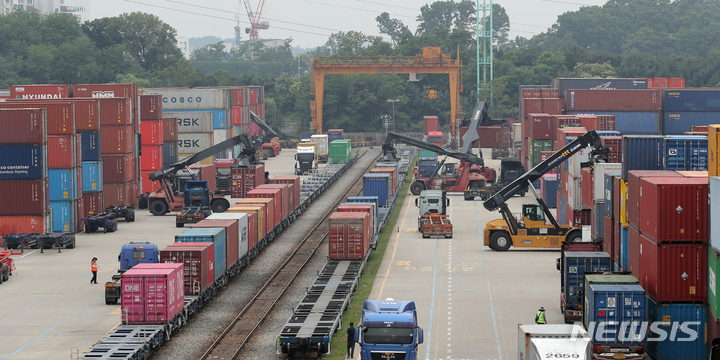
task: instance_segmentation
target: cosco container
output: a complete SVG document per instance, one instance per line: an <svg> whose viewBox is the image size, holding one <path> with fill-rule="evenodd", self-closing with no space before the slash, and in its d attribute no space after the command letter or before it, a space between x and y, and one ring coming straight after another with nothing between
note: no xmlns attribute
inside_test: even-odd
<svg viewBox="0 0 720 360"><path fill-rule="evenodd" d="M224 228L190 228L175 236L175 242L210 242L214 243L215 273L215 279L219 279L226 270L226 232Z"/></svg>
<svg viewBox="0 0 720 360"><path fill-rule="evenodd" d="M378 196L378 202L381 207L385 206L389 206L389 202L392 198L391 191L391 179L389 174L365 174L364 179L363 196Z"/></svg>
<svg viewBox="0 0 720 360"><path fill-rule="evenodd" d="M76 226L75 218L76 214L76 200L70 201L50 201L50 208L52 211L52 231L57 232L74 233Z"/></svg>
<svg viewBox="0 0 720 360"><path fill-rule="evenodd" d="M0 197L7 206L0 206L0 215L43 215L48 213L49 197L48 179L43 180L4 180L0 181Z"/></svg>
<svg viewBox="0 0 720 360"><path fill-rule="evenodd" d="M0 128L4 129L0 133L0 144L43 144L47 142L47 122L46 111L42 109L0 109Z"/></svg>
<svg viewBox="0 0 720 360"><path fill-rule="evenodd" d="M16 144L12 145L0 145L0 180L10 180L14 179L23 180L39 180L47 177L48 172L47 161L47 147L45 144L37 145L25 145Z"/></svg>
<svg viewBox="0 0 720 360"><path fill-rule="evenodd" d="M249 247L249 237L250 235L248 227L249 219L246 213L230 213L226 212L224 213L215 213L208 217L206 220L215 222L216 221L220 224L225 224L226 229L230 229L233 225L227 223L228 221L237 223L237 253L236 258L240 259L248 253ZM208 223L208 225L212 225L212 223ZM231 235L231 232L227 233Z"/></svg>
<svg viewBox="0 0 720 360"><path fill-rule="evenodd" d="M658 112L661 108L660 92L657 90L568 90L565 98L567 111L626 111L649 112Z"/></svg>
<svg viewBox="0 0 720 360"><path fill-rule="evenodd" d="M628 173L627 190L627 200L625 206L625 214L627 218L627 222L637 228L640 228L640 220L639 213L641 210L640 198L641 184L641 178L648 177L682 177L681 175L671 171L661 170L634 170Z"/></svg>
<svg viewBox="0 0 720 360"><path fill-rule="evenodd" d="M663 134L674 135L681 135L687 132L693 131L693 126L706 126L718 122L718 112L671 112L665 111L663 117Z"/></svg>
<svg viewBox="0 0 720 360"><path fill-rule="evenodd" d="M329 232L328 236L329 242L329 260L363 260L369 249L372 235L372 221L369 213L363 212L334 212L329 219Z"/></svg>
<svg viewBox="0 0 720 360"><path fill-rule="evenodd" d="M563 269L561 269L561 283L563 295L563 300L562 305L564 309L564 317L566 324L575 320L580 321L583 316L582 314L584 278L586 272L596 272L611 271L612 260L606 252L578 252L568 251L562 253L563 261Z"/></svg>
<svg viewBox="0 0 720 360"><path fill-rule="evenodd" d="M622 148L623 156L623 165L622 174L624 180L628 181L628 171L633 170L664 170L664 137L655 135L624 135Z"/></svg>
<svg viewBox="0 0 720 360"><path fill-rule="evenodd" d="M85 193L96 193L102 191L102 182L103 184L102 176L103 172L102 167L102 162L97 161L93 162L84 161L82 164L82 191Z"/></svg>
<svg viewBox="0 0 720 360"><path fill-rule="evenodd" d="M49 193L49 197L50 201L66 201L75 200L77 193L77 173L75 169L57 169L49 170L49 176L48 174L50 192Z"/></svg>
<svg viewBox="0 0 720 360"><path fill-rule="evenodd" d="M226 235L225 252L226 266L228 270L239 261L239 222L235 219L206 219L191 225L192 228L213 229L224 229ZM233 215L241 215L237 213Z"/></svg>
<svg viewBox="0 0 720 360"><path fill-rule="evenodd" d="M214 244L210 242L190 243L183 243L177 242L171 244L164 249L160 251L159 256L160 263L175 263L183 265L183 286L185 295L200 295L214 282Z"/></svg>
<svg viewBox="0 0 720 360"><path fill-rule="evenodd" d="M180 132L178 136L178 152L181 154L194 154L201 151L213 146L213 133L184 133Z"/></svg>
<svg viewBox="0 0 720 360"><path fill-rule="evenodd" d="M663 92L664 111L669 112L716 112L720 111L720 90L716 89L665 89Z"/></svg>
<svg viewBox="0 0 720 360"><path fill-rule="evenodd" d="M575 114L579 115L583 114L600 115L613 115L615 118L615 130L627 135L634 134L657 134L661 133L660 112L614 111L568 111L568 114Z"/></svg>
<svg viewBox="0 0 720 360"><path fill-rule="evenodd" d="M174 110L192 110L215 109L222 109L229 108L230 104L230 93L223 89L141 89L140 94L157 94L162 95L163 111Z"/></svg>
<svg viewBox="0 0 720 360"><path fill-rule="evenodd" d="M178 161L178 151L177 153L178 146L177 141L171 142L165 142L162 147L163 165L167 165L172 164Z"/></svg>
<svg viewBox="0 0 720 360"><path fill-rule="evenodd" d="M690 241L707 243L709 238L708 209L708 180L703 178L687 178L679 176L671 177L645 177L640 179L640 189L638 199L639 231L657 243Z"/></svg>
<svg viewBox="0 0 720 360"><path fill-rule="evenodd" d="M672 243L668 244L658 244L643 234L640 234L639 239L640 244L639 265L639 277L640 283L654 299L660 302L705 302L707 298L708 274L708 248L707 244ZM635 275L636 270L632 270Z"/></svg>
<svg viewBox="0 0 720 360"><path fill-rule="evenodd" d="M342 139L332 141L329 146L329 162L334 163L346 163L350 160L352 156L351 145L351 140L346 140Z"/></svg>
<svg viewBox="0 0 720 360"><path fill-rule="evenodd" d="M708 138L705 136L666 136L665 141L665 169L679 171L704 171L708 170Z"/></svg>
<svg viewBox="0 0 720 360"><path fill-rule="evenodd" d="M184 280L184 264L172 264L160 263L158 264L139 264L121 275L121 307L123 311L123 324L130 325L157 325L168 324L184 309L184 292L183 288Z"/></svg>
<svg viewBox="0 0 720 360"><path fill-rule="evenodd" d="M648 302L648 317L651 324L662 323L655 329L650 329L648 341L648 353L656 360L683 360L708 359L707 351L708 347L707 340L707 308L706 304L659 303L650 298Z"/></svg>
<svg viewBox="0 0 720 360"><path fill-rule="evenodd" d="M633 353L637 346L646 346L646 333L642 331L640 326L630 326L630 324L640 324L647 320L647 299L645 290L640 285L612 285L590 284L585 290L584 310L588 315L585 319L584 325L590 333L594 334L593 341L595 346L630 347L626 353ZM599 326L604 326L604 331L597 331Z"/></svg>

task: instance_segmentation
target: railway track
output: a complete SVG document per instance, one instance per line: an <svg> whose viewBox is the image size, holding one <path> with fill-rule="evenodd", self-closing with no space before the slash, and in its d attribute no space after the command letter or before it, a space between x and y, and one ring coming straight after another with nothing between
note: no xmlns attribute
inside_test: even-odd
<svg viewBox="0 0 720 360"><path fill-rule="evenodd" d="M298 244L288 257L278 268L260 289L200 358L201 359L235 359L260 325L292 284L298 275L312 258L328 234L327 223L327 218L333 213L335 208L346 199L349 194L358 194L362 189L362 176L359 176L340 197L324 214L317 223ZM374 160L360 173L366 173L373 166ZM363 156L368 152L365 152L359 156Z"/></svg>

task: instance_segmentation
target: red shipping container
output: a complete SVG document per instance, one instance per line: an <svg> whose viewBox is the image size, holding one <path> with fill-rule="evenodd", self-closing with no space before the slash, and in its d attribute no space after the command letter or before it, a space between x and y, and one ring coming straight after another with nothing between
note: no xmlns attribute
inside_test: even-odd
<svg viewBox="0 0 720 360"><path fill-rule="evenodd" d="M249 117L247 107L243 106L233 106L232 111L232 125L236 126L240 126L241 125L246 124L245 118ZM240 134L236 134L234 135L238 135Z"/></svg>
<svg viewBox="0 0 720 360"><path fill-rule="evenodd" d="M558 128L569 127L581 127L581 122L579 117L575 115L553 115L554 120L558 127Z"/></svg>
<svg viewBox="0 0 720 360"><path fill-rule="evenodd" d="M673 88L685 88L685 79L683 78L670 78L669 81L668 87Z"/></svg>
<svg viewBox="0 0 720 360"><path fill-rule="evenodd" d="M574 128L559 128L555 130L556 134L555 136L553 150L558 151L566 145L566 137L573 137L580 136L588 132L586 129L581 127L576 127Z"/></svg>
<svg viewBox="0 0 720 360"><path fill-rule="evenodd" d="M583 168L581 171L581 195L583 204L593 210L593 198L592 200L593 191L594 177L589 168Z"/></svg>
<svg viewBox="0 0 720 360"><path fill-rule="evenodd" d="M74 105L75 119L75 125L76 131L100 131L99 112L99 103L97 100L87 99L77 99L67 98L69 99L64 99L50 100L52 99L43 100L42 103L53 103L66 104L70 103ZM35 100L23 100L31 102Z"/></svg>
<svg viewBox="0 0 720 360"><path fill-rule="evenodd" d="M119 155L112 154L108 155L102 155L103 167L103 183L124 183L132 180L132 154L125 154Z"/></svg>
<svg viewBox="0 0 720 360"><path fill-rule="evenodd" d="M83 218L84 218L104 212L103 201L103 193L83 193L82 198L84 213Z"/></svg>
<svg viewBox="0 0 720 360"><path fill-rule="evenodd" d="M76 201L75 203L76 205L75 210L76 210L74 218L75 222L75 232L80 232L84 231L84 222L82 216L83 216L85 212L84 207L84 202L82 201Z"/></svg>
<svg viewBox="0 0 720 360"><path fill-rule="evenodd" d="M34 99L38 100L66 98L69 96L68 85L63 85L38 84L36 85L13 85L10 89L10 99Z"/></svg>
<svg viewBox="0 0 720 360"><path fill-rule="evenodd" d="M528 114L529 128L529 136L534 140L554 140L555 129L558 127L554 123L553 118L547 114L543 114L531 113Z"/></svg>
<svg viewBox="0 0 720 360"><path fill-rule="evenodd" d="M266 198L275 200L272 203L274 207L274 222L275 226L279 225L284 218L282 217L283 213L282 212L282 191L279 189L260 189L256 188L248 192L247 195L248 198Z"/></svg>
<svg viewBox="0 0 720 360"><path fill-rule="evenodd" d="M6 206L0 206L0 215L43 215L48 213L49 201L49 183L47 179L42 180L4 180L0 181L0 198Z"/></svg>
<svg viewBox="0 0 720 360"><path fill-rule="evenodd" d="M149 179L149 175L155 171L141 171L142 191L142 193L147 193L156 191L161 189L161 185L160 181L152 181Z"/></svg>
<svg viewBox="0 0 720 360"><path fill-rule="evenodd" d="M126 97L130 98L134 107L136 107L136 103L138 94L138 84L79 84L77 85L72 85L72 96L75 98L79 98L86 97L91 98Z"/></svg>
<svg viewBox="0 0 720 360"><path fill-rule="evenodd" d="M163 111L162 100L162 95L140 95L140 120L161 120Z"/></svg>
<svg viewBox="0 0 720 360"><path fill-rule="evenodd" d="M248 88L249 94L249 104L251 105L258 104L258 89L254 89L250 88L249 90Z"/></svg>
<svg viewBox="0 0 720 360"><path fill-rule="evenodd" d="M555 153L554 151L541 151L540 154L540 161L543 161L548 159L551 155ZM557 172L557 168L555 168L547 172L549 174L556 174Z"/></svg>
<svg viewBox="0 0 720 360"><path fill-rule="evenodd" d="M132 204L133 182L126 182L124 183L103 183L103 202L106 207L109 206L125 204Z"/></svg>
<svg viewBox="0 0 720 360"><path fill-rule="evenodd" d="M183 264L183 286L185 295L201 295L214 281L214 243L210 242L175 242L160 251L159 258L160 263L172 263Z"/></svg>
<svg viewBox="0 0 720 360"><path fill-rule="evenodd" d="M20 109L35 108L46 109L47 117L47 135L70 135L75 133L75 108L73 102L64 101L60 102L30 101L7 101L5 102L0 102L0 108L5 109Z"/></svg>
<svg viewBox="0 0 720 360"><path fill-rule="evenodd" d="M614 226L615 222L609 217L605 216L603 218L603 224L600 225L603 226L603 232L604 236L603 243L603 250L607 252L612 260L615 258L614 237Z"/></svg>
<svg viewBox="0 0 720 360"><path fill-rule="evenodd" d="M598 117L599 121L599 130L602 131L614 131L615 129L615 116L613 115L594 115Z"/></svg>
<svg viewBox="0 0 720 360"><path fill-rule="evenodd" d="M134 151L134 142L132 126L128 125L129 126L103 126L101 133L101 154L126 154Z"/></svg>
<svg viewBox="0 0 720 360"><path fill-rule="evenodd" d="M294 199L291 195L291 191L288 184L263 184L255 188L258 189L280 189L282 202L281 209L281 218L286 219L291 211L292 207L291 201L294 201Z"/></svg>
<svg viewBox="0 0 720 360"><path fill-rule="evenodd" d="M163 124L163 138L164 142L178 141L178 122L177 118L165 118L162 120Z"/></svg>
<svg viewBox="0 0 720 360"><path fill-rule="evenodd" d="M232 167L231 170L232 181L231 186L231 196L234 198L244 198L247 196L247 192L253 189L257 186L265 183L265 169L264 165L255 165L250 167Z"/></svg>
<svg viewBox="0 0 720 360"><path fill-rule="evenodd" d="M246 97L245 94L246 89L244 88L232 88L232 94L231 92L232 98L232 106L241 106L246 105L245 102Z"/></svg>
<svg viewBox="0 0 720 360"><path fill-rule="evenodd" d="M277 223L275 221L275 208L272 199L268 199L264 198L261 199L257 198L245 198L247 199L242 199L233 206L239 206L243 207L250 206L256 206L261 207L262 215L262 219L260 220L264 225L263 235L267 234L274 229Z"/></svg>
<svg viewBox="0 0 720 360"><path fill-rule="evenodd" d="M638 230L633 226L628 226L628 269L623 270L629 271L638 278L640 278L640 252L641 254L640 245L640 234Z"/></svg>
<svg viewBox="0 0 720 360"><path fill-rule="evenodd" d="M269 179L269 183L274 184L294 184L292 191L294 195L294 207L297 208L300 204L300 176L275 176Z"/></svg>
<svg viewBox="0 0 720 360"><path fill-rule="evenodd" d="M622 136L601 136L601 140L604 146L608 147L609 151L608 158L609 163L622 163Z"/></svg>
<svg viewBox="0 0 720 360"><path fill-rule="evenodd" d="M622 256L621 251L621 244L620 240L622 228L622 224L614 219L613 222L614 223L613 230L613 240L612 244L615 262L619 267L622 263L621 256Z"/></svg>
<svg viewBox="0 0 720 360"><path fill-rule="evenodd" d="M359 260L364 258L369 248L372 235L372 223L369 213L361 212L336 212L329 217L329 260Z"/></svg>
<svg viewBox="0 0 720 360"><path fill-rule="evenodd" d="M525 123L528 118L528 114L535 113L543 113L542 107L542 103L540 98L522 98L521 119L521 123L525 124ZM525 131L527 129L523 128L523 137L529 137L529 132Z"/></svg>
<svg viewBox="0 0 720 360"><path fill-rule="evenodd" d="M676 176L674 177L648 177L640 179L639 214L640 232L657 243L684 241L707 243L709 239L708 178L689 178Z"/></svg>
<svg viewBox="0 0 720 360"><path fill-rule="evenodd" d="M439 131L439 120L437 116L423 116L423 134L427 135L430 131Z"/></svg>
<svg viewBox="0 0 720 360"><path fill-rule="evenodd" d="M540 88L524 88L522 89L521 90L521 99L532 98L542 98L542 92Z"/></svg>
<svg viewBox="0 0 720 360"><path fill-rule="evenodd" d="M551 88L542 88L541 91L541 97L544 98L559 98L559 89Z"/></svg>
<svg viewBox="0 0 720 360"><path fill-rule="evenodd" d="M650 112L658 112L661 108L661 91L651 89L649 90L568 90L566 96L566 111L627 111Z"/></svg>
<svg viewBox="0 0 720 360"><path fill-rule="evenodd" d="M541 100L542 108L541 112L551 115L559 115L563 114L563 107L564 103L562 98L543 98Z"/></svg>
<svg viewBox="0 0 720 360"><path fill-rule="evenodd" d="M698 302L703 303L707 302L708 270L708 244L688 244L684 243L658 244L641 234L640 241L639 282L649 295L659 302Z"/></svg>
<svg viewBox="0 0 720 360"><path fill-rule="evenodd" d="M163 120L143 120L141 123L141 145L158 145L162 146L164 139L164 133Z"/></svg>
<svg viewBox="0 0 720 360"><path fill-rule="evenodd" d="M47 126L46 111L39 109L0 109L0 128L4 129L0 133L0 144L39 144L46 143L47 139Z"/></svg>
<svg viewBox="0 0 720 360"><path fill-rule="evenodd" d="M633 170L628 172L628 191L627 208L628 222L637 229L639 229L639 202L640 190L640 179L644 177L664 177L671 176L682 177L682 176L672 171L662 170Z"/></svg>
<svg viewBox="0 0 720 360"><path fill-rule="evenodd" d="M599 130L600 125L600 121L598 117L594 115L577 115L580 119L581 123L581 127L585 127L587 131L594 130Z"/></svg>
<svg viewBox="0 0 720 360"><path fill-rule="evenodd" d="M507 144L503 144L503 128L499 125L495 125L493 126L479 126L478 129L479 140L475 143L480 147L485 148L506 148L510 146L502 146Z"/></svg>
<svg viewBox="0 0 720 360"><path fill-rule="evenodd" d="M141 167L141 171L155 171L161 169L163 166L163 146L152 146L142 145Z"/></svg>
<svg viewBox="0 0 720 360"><path fill-rule="evenodd" d="M77 157L77 151L76 147L77 143L75 135L50 135L47 137L48 143L48 169L70 169L78 166Z"/></svg>
<svg viewBox="0 0 720 360"><path fill-rule="evenodd" d="M652 82L653 84L652 88L664 88L668 87L668 82L669 84L668 78L654 78Z"/></svg>
<svg viewBox="0 0 720 360"><path fill-rule="evenodd" d="M41 216L0 216L0 236L15 233L39 233L44 234L48 233L47 224L49 219L46 214ZM53 229L49 229L51 233Z"/></svg>
<svg viewBox="0 0 720 360"><path fill-rule="evenodd" d="M337 207L337 212L361 212L370 214L370 221L372 229L371 232L371 241L372 243L372 238L375 234L374 222L373 213L373 205L368 204L363 206L362 203L356 203L356 205L341 205Z"/></svg>
<svg viewBox="0 0 720 360"><path fill-rule="evenodd" d="M384 167L382 168L374 168L370 170L370 173L372 173L389 174L390 176L391 186L391 190L394 195L397 191L397 168L394 168Z"/></svg>
<svg viewBox="0 0 720 360"><path fill-rule="evenodd" d="M114 98L99 98L100 106L100 121L101 125L116 126L132 125L132 105L130 98L121 98L118 97ZM104 132L105 128L102 129Z"/></svg>
<svg viewBox="0 0 720 360"><path fill-rule="evenodd" d="M195 224L191 224L193 228L224 228L226 232L226 263L228 264L228 268L239 261L239 225L238 220L205 219Z"/></svg>
<svg viewBox="0 0 720 360"><path fill-rule="evenodd" d="M572 209L569 204L566 203L566 214L568 217L568 225L579 227L583 225L591 225L591 221L592 215L590 209L586 209L577 211Z"/></svg>
<svg viewBox="0 0 720 360"><path fill-rule="evenodd" d="M124 313L122 323L129 325L154 324L167 324L184 309L184 293L183 289L184 279L183 274L184 264L162 264L139 264L121 275L121 307Z"/></svg>
<svg viewBox="0 0 720 360"><path fill-rule="evenodd" d="M691 178L703 178L709 181L708 174L704 171L674 171L678 174L684 177Z"/></svg>
<svg viewBox="0 0 720 360"><path fill-rule="evenodd" d="M193 170L199 171L199 180L208 181L208 188L212 191L216 191L216 168L214 164L196 164L189 167L192 171ZM159 161L162 168L162 157L161 155Z"/></svg>

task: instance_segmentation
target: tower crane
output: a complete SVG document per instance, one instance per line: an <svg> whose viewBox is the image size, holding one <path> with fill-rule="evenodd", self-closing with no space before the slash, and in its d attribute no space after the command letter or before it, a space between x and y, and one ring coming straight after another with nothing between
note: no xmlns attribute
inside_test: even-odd
<svg viewBox="0 0 720 360"><path fill-rule="evenodd" d="M257 8L255 12L252 11L252 7L249 0L242 0L245 6L248 16L250 23L250 27L245 29L245 33L250 35L250 41L257 41L259 36L258 35L258 30L263 29L269 29L269 22L267 21L259 20L264 6L265 0L259 0Z"/></svg>

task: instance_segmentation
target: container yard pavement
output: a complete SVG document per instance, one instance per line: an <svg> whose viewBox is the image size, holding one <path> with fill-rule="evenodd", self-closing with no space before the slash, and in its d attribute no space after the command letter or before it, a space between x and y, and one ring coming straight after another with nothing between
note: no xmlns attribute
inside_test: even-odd
<svg viewBox="0 0 720 360"><path fill-rule="evenodd" d="M0 328L4 330L0 348L0 359L65 359L82 353L121 322L120 305L106 305L104 301L104 285L118 269L118 256L122 243L150 241L162 249L174 241L174 236L185 229L175 227L175 217L170 214L158 217L150 215L148 209L136 211L136 221L130 224L120 221L117 232L105 234L98 232L91 234L80 233L76 235L77 247L73 249L51 250L26 250L24 255L13 256L17 267L9 281L0 285ZM265 161L270 176L281 175L292 175L295 149L285 149L278 156ZM99 258L98 285L90 284L91 277L90 264L93 257Z"/></svg>

